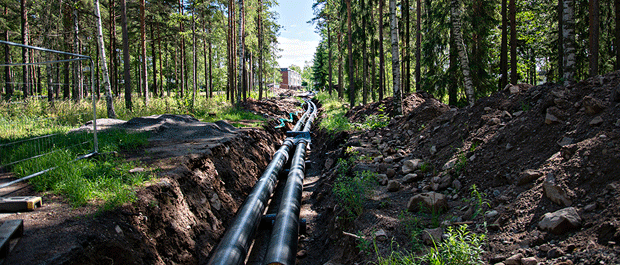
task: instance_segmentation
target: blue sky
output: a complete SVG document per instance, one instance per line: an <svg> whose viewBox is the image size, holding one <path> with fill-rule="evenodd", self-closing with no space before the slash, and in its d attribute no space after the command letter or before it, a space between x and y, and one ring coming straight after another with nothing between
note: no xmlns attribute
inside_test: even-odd
<svg viewBox="0 0 620 265"><path fill-rule="evenodd" d="M313 0L281 0L275 10L279 15L278 23L283 27L278 38L278 47L283 50L278 54L281 56L278 60L280 67L289 67L292 63L303 68L305 60L311 63L315 51L320 41L320 36L315 31L315 25L308 23L313 17L313 12L312 8Z"/></svg>

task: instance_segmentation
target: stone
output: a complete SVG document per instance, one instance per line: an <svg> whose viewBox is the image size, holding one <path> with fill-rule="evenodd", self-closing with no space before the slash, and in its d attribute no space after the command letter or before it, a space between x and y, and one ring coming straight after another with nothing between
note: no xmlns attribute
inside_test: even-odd
<svg viewBox="0 0 620 265"><path fill-rule="evenodd" d="M506 148L507 151L511 150L513 147L510 143L507 143Z"/></svg>
<svg viewBox="0 0 620 265"><path fill-rule="evenodd" d="M561 234L569 230L577 228L581 226L582 219L581 218L574 207L568 207L563 209L553 212L546 213L538 224L538 226L540 229L549 231L555 234Z"/></svg>
<svg viewBox="0 0 620 265"><path fill-rule="evenodd" d="M443 165L442 170L447 170L451 169L455 166L458 161L458 158L452 158Z"/></svg>
<svg viewBox="0 0 620 265"><path fill-rule="evenodd" d="M490 210L492 211L487 211L489 212L485 213L485 217L491 219L498 215L499 214L498 211L494 210Z"/></svg>
<svg viewBox="0 0 620 265"><path fill-rule="evenodd" d="M520 93L520 91L519 86L511 85L509 87L510 94L516 94Z"/></svg>
<svg viewBox="0 0 620 265"><path fill-rule="evenodd" d="M432 212L430 211L440 212L448 208L447 200L444 194L433 192L425 192L411 197L407 205L407 209L411 212L421 211L425 211Z"/></svg>
<svg viewBox="0 0 620 265"><path fill-rule="evenodd" d="M388 178L392 178L396 175L396 171L392 168L388 168L386 171L386 175Z"/></svg>
<svg viewBox="0 0 620 265"><path fill-rule="evenodd" d="M589 122L589 125L593 126L597 126L603 123L603 120L601 116L598 116L594 118Z"/></svg>
<svg viewBox="0 0 620 265"><path fill-rule="evenodd" d="M519 186L524 185L530 183L544 175L543 174L542 172L531 169L524 170L526 171L521 172L519 179L517 183Z"/></svg>
<svg viewBox="0 0 620 265"><path fill-rule="evenodd" d="M550 113L547 113L545 117L545 124L551 124L558 123L559 121L559 119L554 115Z"/></svg>
<svg viewBox="0 0 620 265"><path fill-rule="evenodd" d="M556 184L553 177L550 173L546 178L543 184L543 189L545 196L555 203L561 206L569 206L573 203L568 197L565 190L561 186Z"/></svg>
<svg viewBox="0 0 620 265"><path fill-rule="evenodd" d="M386 174L378 174L375 176L377 180L380 185L384 186L388 184L388 178Z"/></svg>
<svg viewBox="0 0 620 265"><path fill-rule="evenodd" d="M431 147L429 151L431 155L434 155L437 151L437 149L435 145L431 146Z"/></svg>
<svg viewBox="0 0 620 265"><path fill-rule="evenodd" d="M384 241L388 240L388 238L387 233L382 229L378 229L380 230L376 231L374 235L376 240L380 241Z"/></svg>
<svg viewBox="0 0 620 265"><path fill-rule="evenodd" d="M519 253L518 253L506 259L504 262L505 265L520 265L523 258L524 257L523 254Z"/></svg>
<svg viewBox="0 0 620 265"><path fill-rule="evenodd" d="M402 172L405 174L407 174L416 170L420 168L422 163L423 162L419 159L413 159L409 160L406 160L403 165L402 168Z"/></svg>
<svg viewBox="0 0 620 265"><path fill-rule="evenodd" d="M521 264L524 265L537 265L538 263L537 259L535 258L537 257L529 257L521 259Z"/></svg>
<svg viewBox="0 0 620 265"><path fill-rule="evenodd" d="M491 111L493 109L489 107L484 107L484 111L487 112Z"/></svg>
<svg viewBox="0 0 620 265"><path fill-rule="evenodd" d="M412 183L418 179L418 174L413 173L409 173L402 178L402 182L403 184L407 184Z"/></svg>
<svg viewBox="0 0 620 265"><path fill-rule="evenodd" d="M514 113L513 114L514 117L518 117L522 115L523 113L523 111L518 111Z"/></svg>
<svg viewBox="0 0 620 265"><path fill-rule="evenodd" d="M456 190L460 190L462 187L462 185L460 181L458 180L454 180L452 183L452 188L454 188Z"/></svg>
<svg viewBox="0 0 620 265"><path fill-rule="evenodd" d="M122 234L123 232L121 228L117 225L115 227L115 232L118 234Z"/></svg>
<svg viewBox="0 0 620 265"><path fill-rule="evenodd" d="M399 191L402 187L401 183L395 180L389 180L387 184L387 191L390 192L394 192Z"/></svg>
<svg viewBox="0 0 620 265"><path fill-rule="evenodd" d="M500 119L495 117L496 118L492 118L489 120L489 124L492 125L496 125L501 123L501 120Z"/></svg>
<svg viewBox="0 0 620 265"><path fill-rule="evenodd" d="M561 141L557 142L557 144L561 147L562 147L573 144L574 143L574 139L569 137L563 137Z"/></svg>
<svg viewBox="0 0 620 265"><path fill-rule="evenodd" d="M583 107L584 107L587 114L593 115L598 113L602 111L603 107L601 103L598 99L593 98L590 96L585 96L583 99Z"/></svg>
<svg viewBox="0 0 620 265"><path fill-rule="evenodd" d="M437 228L433 229L426 229L421 232L422 239L425 244L432 246L441 242L442 238L443 230L440 228Z"/></svg>
<svg viewBox="0 0 620 265"><path fill-rule="evenodd" d="M141 167L137 167L132 169L131 170L130 168L129 173L133 173L144 172L145 170L145 169Z"/></svg>
<svg viewBox="0 0 620 265"><path fill-rule="evenodd" d="M305 250L301 250L297 252L296 256L299 258L303 258L307 256L307 251Z"/></svg>
<svg viewBox="0 0 620 265"><path fill-rule="evenodd" d="M564 256L564 252L559 248L558 247L554 247L548 251L547 254L547 258L553 259Z"/></svg>
<svg viewBox="0 0 620 265"><path fill-rule="evenodd" d="M597 208L597 204L596 203L592 203L587 205L586 205L583 210L586 212L590 212L595 210Z"/></svg>

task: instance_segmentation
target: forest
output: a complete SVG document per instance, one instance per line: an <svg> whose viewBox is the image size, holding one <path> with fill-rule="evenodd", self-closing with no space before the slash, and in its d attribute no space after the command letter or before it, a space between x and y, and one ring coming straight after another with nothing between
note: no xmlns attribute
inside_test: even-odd
<svg viewBox="0 0 620 265"><path fill-rule="evenodd" d="M451 105L464 106L505 87L508 83L515 84L524 83L535 85L550 82L567 84L614 70L620 69L619 39L620 1L605 2L601 5L598 0L520 0L436 0L404 0L400 1L366 0L355 1L317 0L314 4L314 22L322 38L315 54L313 69L316 84L329 90L336 89L340 98L347 92L350 104L354 106L361 93L362 103L383 98L389 93L396 95L425 91Z"/></svg>
<svg viewBox="0 0 620 265"><path fill-rule="evenodd" d="M214 93L226 93L226 98L234 102L247 98L250 91L258 90L260 99L266 83L278 82L279 69L276 60L276 37L280 27L276 23L277 14L269 9L278 3L271 0L241 1L170 1L166 0L146 1L105 0L101 2L88 0L28 1L16 1L2 0L0 28L3 41L90 56L95 62L95 92L99 97L101 92L116 98L124 97L126 108L131 110L135 95L147 104L150 98L172 96L193 101L198 97L212 97ZM89 93L90 69L87 62L63 61L71 59L66 56L4 44L2 49L4 65L1 80L3 98L10 99L39 95L46 96L51 101L55 99L82 99Z"/></svg>

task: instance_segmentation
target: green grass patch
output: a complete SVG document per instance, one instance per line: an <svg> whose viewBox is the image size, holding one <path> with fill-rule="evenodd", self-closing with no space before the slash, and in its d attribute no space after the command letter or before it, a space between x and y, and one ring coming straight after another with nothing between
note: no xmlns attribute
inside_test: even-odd
<svg viewBox="0 0 620 265"><path fill-rule="evenodd" d="M315 98L321 103L325 113L324 117L319 125L320 128L333 132L337 132L350 130L354 128L350 121L345 117L347 110L345 107L346 101L337 97L336 92L330 95L326 92L319 92Z"/></svg>
<svg viewBox="0 0 620 265"><path fill-rule="evenodd" d="M482 234L479 235L468 231L467 225L462 225L457 228L449 227L447 229L448 238L444 241L437 244L432 248L425 258L431 265L468 265L483 264L482 253L484 252L483 247L485 241L486 235Z"/></svg>

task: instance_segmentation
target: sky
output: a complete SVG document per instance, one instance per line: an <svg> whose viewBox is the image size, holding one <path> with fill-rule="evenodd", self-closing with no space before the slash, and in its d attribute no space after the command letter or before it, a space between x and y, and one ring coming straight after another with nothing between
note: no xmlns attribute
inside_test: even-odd
<svg viewBox="0 0 620 265"><path fill-rule="evenodd" d="M315 24L306 23L313 18L313 12L312 8L313 0L280 0L278 6L274 8L279 15L278 23L282 26L278 40L278 47L283 50L279 52L280 57L277 61L281 67L288 67L292 64L299 66L303 68L305 60L311 63L315 51L320 41L320 37L315 31Z"/></svg>

